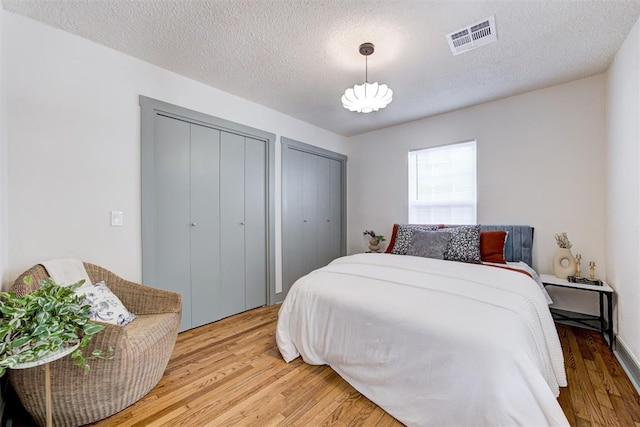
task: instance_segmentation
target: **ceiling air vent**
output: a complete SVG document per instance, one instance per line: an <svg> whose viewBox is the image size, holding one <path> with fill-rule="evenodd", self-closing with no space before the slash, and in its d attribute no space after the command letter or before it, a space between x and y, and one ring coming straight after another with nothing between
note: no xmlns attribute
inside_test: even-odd
<svg viewBox="0 0 640 427"><path fill-rule="evenodd" d="M495 17L492 16L472 24L462 29L452 32L446 36L448 42L451 50L454 56L487 44L497 41L495 21Z"/></svg>

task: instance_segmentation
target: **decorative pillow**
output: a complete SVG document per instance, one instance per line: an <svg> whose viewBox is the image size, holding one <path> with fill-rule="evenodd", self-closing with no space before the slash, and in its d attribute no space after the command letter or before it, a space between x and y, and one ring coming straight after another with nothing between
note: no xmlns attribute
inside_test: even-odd
<svg viewBox="0 0 640 427"><path fill-rule="evenodd" d="M84 296L86 303L91 304L90 318L91 320L109 323L116 325L124 326L135 319L136 315L128 311L117 296L110 291L105 282L101 281L92 286L82 286L76 290L76 294L80 296Z"/></svg>
<svg viewBox="0 0 640 427"><path fill-rule="evenodd" d="M444 254L447 249L453 233L432 231L415 231L408 249L406 255L418 256L422 257L438 259L444 259Z"/></svg>
<svg viewBox="0 0 640 427"><path fill-rule="evenodd" d="M398 230L398 224L394 224L393 229L389 243L385 251L385 253L391 253L395 244L395 242Z"/></svg>
<svg viewBox="0 0 640 427"><path fill-rule="evenodd" d="M484 262L489 262L506 264L507 262L505 258L505 246L508 234L508 231L480 231L480 248L481 260Z"/></svg>
<svg viewBox="0 0 640 427"><path fill-rule="evenodd" d="M433 227L411 224L397 224L397 231L395 235L395 240L391 252L389 252L393 254L406 255L409 246L412 238L415 231L433 231L437 229L437 227ZM394 225L394 231L396 228Z"/></svg>
<svg viewBox="0 0 640 427"><path fill-rule="evenodd" d="M473 225L471 226L462 226L451 228L446 228L438 229L438 232L446 232L453 233L448 247L444 255L444 259L453 261L481 263L480 248L480 225Z"/></svg>

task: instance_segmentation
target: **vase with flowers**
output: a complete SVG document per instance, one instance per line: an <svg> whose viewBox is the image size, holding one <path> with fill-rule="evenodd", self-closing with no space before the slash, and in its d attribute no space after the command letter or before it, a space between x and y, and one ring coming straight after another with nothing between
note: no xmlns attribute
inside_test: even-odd
<svg viewBox="0 0 640 427"><path fill-rule="evenodd" d="M562 233L554 235L558 248L553 259L553 270L556 277L566 280L568 276L572 276L575 274L577 265L576 260L571 251L572 244L568 238L566 232L562 232Z"/></svg>
<svg viewBox="0 0 640 427"><path fill-rule="evenodd" d="M368 231L368 230L364 232L362 234L370 237L369 242L369 250L372 252L378 252L380 248L380 243L386 240L384 236L376 234L374 230Z"/></svg>

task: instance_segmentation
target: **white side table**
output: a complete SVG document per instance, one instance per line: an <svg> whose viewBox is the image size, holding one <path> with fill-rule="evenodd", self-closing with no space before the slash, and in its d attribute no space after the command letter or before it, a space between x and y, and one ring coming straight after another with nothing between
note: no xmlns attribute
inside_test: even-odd
<svg viewBox="0 0 640 427"><path fill-rule="evenodd" d="M45 366L45 388L46 410L46 427L53 427L52 412L51 378L50 363L70 354L78 348L79 344L74 345L74 346L63 348L55 352L49 354L45 357L36 361L21 363L11 369L25 369L43 365Z"/></svg>
<svg viewBox="0 0 640 427"><path fill-rule="evenodd" d="M612 302L614 291L607 283L603 282L602 286L568 282L566 279L561 279L553 275L545 274L541 274L540 278L544 286L553 286L573 289L591 292L597 292L599 296L599 317L582 314L582 317L576 317L561 313L552 309L552 313L555 319L574 321L589 327L593 327L593 325L585 322L592 321L598 321L602 333L608 335L610 349L613 349L615 337L613 331L613 302ZM608 315L606 321L604 315L604 299L605 295L607 299L607 311Z"/></svg>

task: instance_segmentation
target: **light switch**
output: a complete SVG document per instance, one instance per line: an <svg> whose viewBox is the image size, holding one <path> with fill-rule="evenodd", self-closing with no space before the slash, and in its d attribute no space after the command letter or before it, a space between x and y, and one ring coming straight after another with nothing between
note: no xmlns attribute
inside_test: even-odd
<svg viewBox="0 0 640 427"><path fill-rule="evenodd" d="M121 211L111 211L111 226L122 226L123 224L123 212Z"/></svg>

